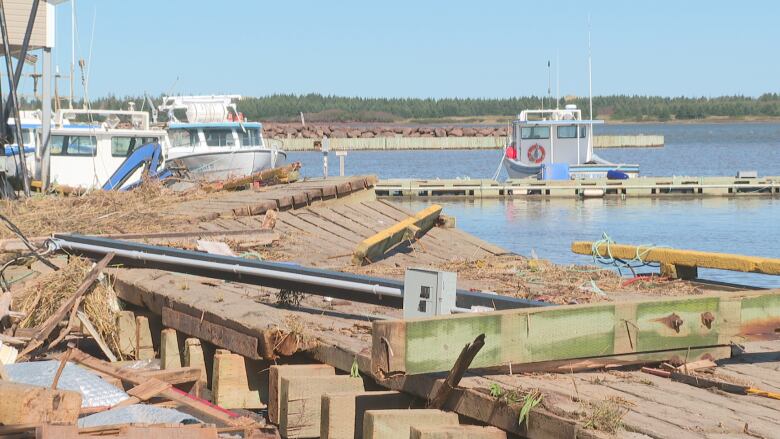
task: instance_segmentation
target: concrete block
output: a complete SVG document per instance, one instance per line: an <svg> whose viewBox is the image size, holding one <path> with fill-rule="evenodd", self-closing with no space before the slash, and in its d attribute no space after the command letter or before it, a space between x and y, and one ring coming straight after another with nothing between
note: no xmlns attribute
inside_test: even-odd
<svg viewBox="0 0 780 439"><path fill-rule="evenodd" d="M249 409L265 408L266 404L261 401L260 394L260 384L259 375L253 364L247 365L248 360L241 356L219 348L214 356L212 382L213 398L214 403L225 408L232 409L240 408Z"/></svg>
<svg viewBox="0 0 780 439"><path fill-rule="evenodd" d="M303 364L299 365L274 365L269 368L269 377L268 386L269 390L268 407L268 417L270 422L278 425L279 421L280 393L281 379L285 377L298 376L331 376L335 375L335 370L332 366L323 364Z"/></svg>
<svg viewBox="0 0 780 439"><path fill-rule="evenodd" d="M160 355L161 365L161 369L169 369L180 368L182 365L178 341L178 336L176 330L171 328L166 328L161 331Z"/></svg>
<svg viewBox="0 0 780 439"><path fill-rule="evenodd" d="M279 431L283 438L319 438L321 431L321 400L323 394L339 392L364 392L364 384L362 378L353 378L347 375L339 376L289 376L281 379L280 396Z"/></svg>
<svg viewBox="0 0 780 439"><path fill-rule="evenodd" d="M136 316L136 326L135 349L135 356L136 360L155 359L155 353L149 321L147 317L143 316Z"/></svg>
<svg viewBox="0 0 780 439"><path fill-rule="evenodd" d="M414 399L409 395L395 391L376 391L368 392L327 393L322 396L321 413L321 439L345 439L362 438L362 429L364 414L366 410L397 409L409 409L414 403Z"/></svg>
<svg viewBox="0 0 780 439"><path fill-rule="evenodd" d="M449 426L411 426L409 439L459 439L463 438L476 439L507 439L507 434L503 430L493 427L484 427L469 425L460 425L456 426L453 425Z"/></svg>
<svg viewBox="0 0 780 439"><path fill-rule="evenodd" d="M423 409L409 410L400 409L396 410L369 410L365 412L363 423L363 439L409 439L412 426L428 426L459 425L458 414L434 409Z"/></svg>

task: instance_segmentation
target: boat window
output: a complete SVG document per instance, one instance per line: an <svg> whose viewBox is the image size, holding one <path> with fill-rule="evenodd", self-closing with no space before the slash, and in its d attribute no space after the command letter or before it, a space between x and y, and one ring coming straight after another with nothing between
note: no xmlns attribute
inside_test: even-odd
<svg viewBox="0 0 780 439"><path fill-rule="evenodd" d="M173 129L169 131L171 141L171 145L175 147L178 146L196 146L200 143L197 129Z"/></svg>
<svg viewBox="0 0 780 439"><path fill-rule="evenodd" d="M133 153L138 148L144 145L158 142L158 138L144 137L112 137L111 155L115 157L126 157Z"/></svg>
<svg viewBox="0 0 780 439"><path fill-rule="evenodd" d="M84 156L95 156L96 152L97 142L95 136L55 136L57 135L51 137L51 155Z"/></svg>
<svg viewBox="0 0 780 439"><path fill-rule="evenodd" d="M232 129L210 129L204 131L207 146L235 146L235 142Z"/></svg>
<svg viewBox="0 0 780 439"><path fill-rule="evenodd" d="M540 127L523 127L521 130L521 139L548 139L550 136L550 128L542 126Z"/></svg>
<svg viewBox="0 0 780 439"><path fill-rule="evenodd" d="M587 136L587 127L583 126L580 126L580 138L586 138Z"/></svg>
<svg viewBox="0 0 780 439"><path fill-rule="evenodd" d="M256 128L246 128L244 132L241 133L242 136L241 141L241 146L262 146L260 134L260 130Z"/></svg>
<svg viewBox="0 0 780 439"><path fill-rule="evenodd" d="M577 125L572 125L570 126L557 126L557 137L560 139L569 139L577 137Z"/></svg>

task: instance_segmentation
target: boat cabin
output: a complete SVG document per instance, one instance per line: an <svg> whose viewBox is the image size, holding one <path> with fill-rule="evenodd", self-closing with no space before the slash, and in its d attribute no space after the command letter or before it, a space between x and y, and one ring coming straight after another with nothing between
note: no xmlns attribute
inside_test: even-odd
<svg viewBox="0 0 780 439"><path fill-rule="evenodd" d="M64 110L54 118L58 122L51 131L50 144L50 179L52 183L67 186L87 188L101 187L136 149L145 144L166 142L166 131L149 127L149 114L142 111L74 110ZM63 125L64 116L69 117L70 122ZM78 122L77 119L86 119L88 122ZM135 175L127 181L137 180Z"/></svg>
<svg viewBox="0 0 780 439"><path fill-rule="evenodd" d="M255 148L264 146L262 135L262 124L257 122L208 122L204 123L171 123L168 130L171 146L177 148L183 148L190 147L193 151L205 148Z"/></svg>
<svg viewBox="0 0 780 439"><path fill-rule="evenodd" d="M602 124L601 120L582 120L581 111L574 105L567 105L565 109L537 110L524 110L513 123L510 144L507 150L507 157L530 166L556 163L581 164L591 161L593 157L592 148L592 136L591 129L593 124Z"/></svg>

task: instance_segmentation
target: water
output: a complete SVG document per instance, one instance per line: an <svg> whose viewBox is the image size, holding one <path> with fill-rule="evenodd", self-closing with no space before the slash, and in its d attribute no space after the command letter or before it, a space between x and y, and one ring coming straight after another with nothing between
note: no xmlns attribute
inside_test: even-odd
<svg viewBox="0 0 780 439"><path fill-rule="evenodd" d="M631 148L597 149L597 154L608 160L619 163L636 163L640 165L641 175L656 176L686 175L691 176L734 175L741 170L756 170L761 175L780 175L780 123L753 123L733 124L720 123L716 124L634 124L595 126L596 134L663 134L666 144L664 148ZM455 178L468 176L472 178L492 178L499 164L502 152L498 150L428 150L424 151L349 151L345 169L347 174L374 174L382 178ZM301 161L304 165L303 176L322 176L322 154L318 152L291 152L288 159ZM329 159L331 175L338 175L338 158L331 152ZM500 179L507 175L502 171Z"/></svg>
<svg viewBox="0 0 780 439"><path fill-rule="evenodd" d="M707 251L726 252L780 258L780 227L776 224L780 214L780 198L741 198L659 199L629 198L625 200L599 199L577 200L573 199L525 200L520 199L500 200L496 199L440 201L446 213L456 217L458 227L481 238L523 255L533 255L562 264L592 264L592 257L573 254L570 249L572 241L592 241L600 239L605 231L614 241L630 244L649 244ZM780 276L759 275L716 270L700 270L700 278L768 287L780 288ZM422 210L428 204L423 200L407 200L398 203L412 211Z"/></svg>
<svg viewBox="0 0 780 439"><path fill-rule="evenodd" d="M780 198L730 198L679 199L499 200L441 201L447 213L456 216L459 227L479 237L523 255L535 254L558 263L590 263L592 258L571 253L570 242L578 240L598 240L605 231L617 242L656 245L780 258L780 224ZM602 126L596 130L601 134L664 134L666 144L664 148L599 149L600 156L612 161L640 163L642 175L668 176L673 175L705 176L710 175L735 175L738 170L756 170L761 175L780 175L780 123L751 123L747 124L706 124L674 125L654 124ZM374 174L382 178L491 178L500 160L500 150L474 150L470 151L352 151L346 158L346 174ZM716 280L780 288L780 277L712 270L700 270L700 277ZM304 162L304 175L321 176L321 153L290 153L290 159ZM411 211L426 207L427 201L407 201L400 202ZM331 174L338 174L338 157L330 154Z"/></svg>

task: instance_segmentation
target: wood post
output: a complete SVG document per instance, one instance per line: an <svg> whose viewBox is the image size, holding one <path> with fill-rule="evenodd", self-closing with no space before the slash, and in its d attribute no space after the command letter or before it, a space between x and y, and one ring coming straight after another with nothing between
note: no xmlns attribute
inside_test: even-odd
<svg viewBox="0 0 780 439"><path fill-rule="evenodd" d="M170 328L166 328L161 331L160 353L161 367L163 369L181 368L182 364L179 349L177 330Z"/></svg>
<svg viewBox="0 0 780 439"><path fill-rule="evenodd" d="M153 344L152 335L150 327L149 320L146 316L136 316L135 356L136 360L155 359L155 354Z"/></svg>
<svg viewBox="0 0 780 439"><path fill-rule="evenodd" d="M117 315L118 345L121 357L127 358L134 357L135 353L137 327L134 313L132 311L124 310Z"/></svg>
<svg viewBox="0 0 780 439"><path fill-rule="evenodd" d="M260 392L259 371L254 368L247 368L244 357L219 348L214 356L212 386L214 404L229 408L265 408L266 404L261 401Z"/></svg>
<svg viewBox="0 0 780 439"><path fill-rule="evenodd" d="M268 418L271 423L275 424L279 423L281 384L281 379L285 377L296 376L331 376L335 375L335 367L324 364L304 364L302 365L274 365L269 368L269 385Z"/></svg>

